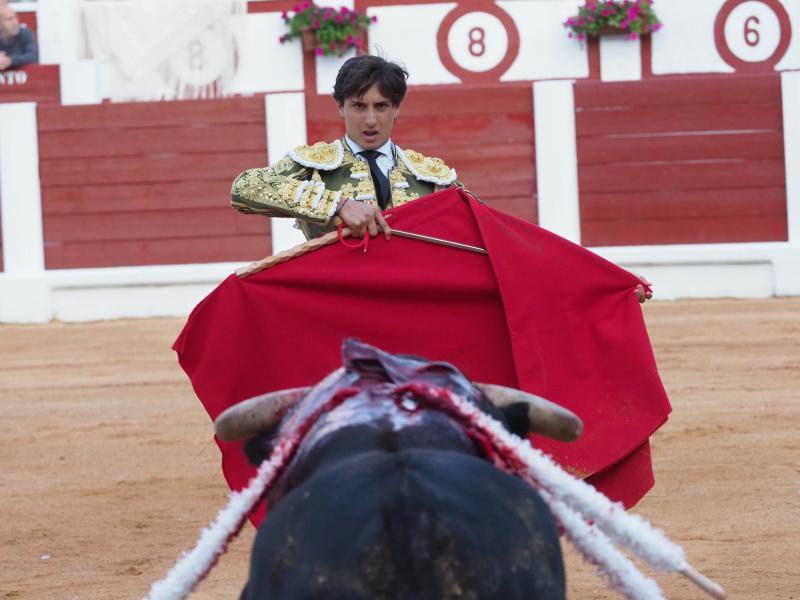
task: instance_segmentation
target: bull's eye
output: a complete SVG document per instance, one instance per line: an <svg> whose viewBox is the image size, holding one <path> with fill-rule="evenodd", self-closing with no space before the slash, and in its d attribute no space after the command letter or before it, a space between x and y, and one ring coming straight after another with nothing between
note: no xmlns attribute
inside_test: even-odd
<svg viewBox="0 0 800 600"><path fill-rule="evenodd" d="M407 397L402 399L400 406L407 411L412 412L418 409L418 405L416 401L411 398Z"/></svg>
<svg viewBox="0 0 800 600"><path fill-rule="evenodd" d="M414 412L419 410L419 403L415 399L413 393L409 391L406 391L397 399L397 403L400 408L408 412Z"/></svg>

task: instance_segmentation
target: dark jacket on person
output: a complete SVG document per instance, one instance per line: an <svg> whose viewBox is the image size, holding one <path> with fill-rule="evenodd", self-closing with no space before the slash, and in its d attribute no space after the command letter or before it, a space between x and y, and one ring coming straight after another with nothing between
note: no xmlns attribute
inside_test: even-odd
<svg viewBox="0 0 800 600"><path fill-rule="evenodd" d="M19 33L7 42L0 41L0 51L6 53L10 58L12 62L11 67L20 67L27 64L38 62L38 49L33 32L28 27L21 27Z"/></svg>

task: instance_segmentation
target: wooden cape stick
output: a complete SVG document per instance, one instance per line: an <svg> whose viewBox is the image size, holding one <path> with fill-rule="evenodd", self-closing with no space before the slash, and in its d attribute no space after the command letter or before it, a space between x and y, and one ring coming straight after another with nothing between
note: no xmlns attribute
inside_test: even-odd
<svg viewBox="0 0 800 600"><path fill-rule="evenodd" d="M331 231L321 236L274 255L268 257L236 270L235 272L238 277L243 278L318 249L336 242L339 236L337 231ZM392 235L460 249L483 254L488 254L485 249L479 247L425 235L392 229ZM351 236L351 228L344 227L341 233L343 238Z"/></svg>

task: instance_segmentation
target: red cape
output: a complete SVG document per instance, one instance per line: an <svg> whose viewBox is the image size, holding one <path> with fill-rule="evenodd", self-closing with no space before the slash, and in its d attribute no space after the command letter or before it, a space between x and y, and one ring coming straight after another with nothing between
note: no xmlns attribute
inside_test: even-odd
<svg viewBox="0 0 800 600"><path fill-rule="evenodd" d="M574 473L583 476L611 498L632 506L653 486L648 437L666 420L670 407L657 370L635 291L637 277L596 255L541 228L490 208L452 188L390 210L392 227L487 248L488 256L401 238L371 238L368 253L335 244L248 277L229 276L195 308L173 347L197 394L212 419L229 406L250 397L278 389L311 385L340 365L341 339L353 336L388 351L408 353L454 363L472 380L518 387L568 407L582 418L586 430L580 440L569 444L536 437L533 442ZM223 457L223 471L231 489L242 489L253 473L238 445L219 442Z"/></svg>

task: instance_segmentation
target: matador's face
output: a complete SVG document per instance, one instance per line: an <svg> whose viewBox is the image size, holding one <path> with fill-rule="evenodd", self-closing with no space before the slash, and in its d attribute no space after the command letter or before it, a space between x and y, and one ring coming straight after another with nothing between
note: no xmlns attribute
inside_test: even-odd
<svg viewBox="0 0 800 600"><path fill-rule="evenodd" d="M340 113L344 119L347 135L365 150L372 150L381 147L390 137L396 119L399 113L400 107L395 105L380 92L377 85L373 85L363 96L346 98L344 104L339 107Z"/></svg>

